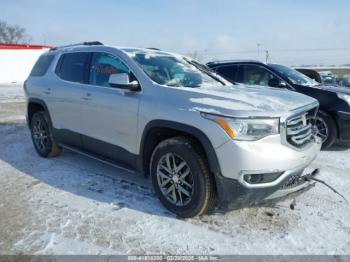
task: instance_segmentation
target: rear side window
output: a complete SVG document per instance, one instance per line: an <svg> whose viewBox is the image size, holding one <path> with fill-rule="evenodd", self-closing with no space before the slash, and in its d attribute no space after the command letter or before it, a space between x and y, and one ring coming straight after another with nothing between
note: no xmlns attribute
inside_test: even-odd
<svg viewBox="0 0 350 262"><path fill-rule="evenodd" d="M89 53L83 52L79 52L77 53L73 53L65 54L61 56L56 68L55 72L60 78L64 80L73 82L84 83L85 76L86 70L86 66Z"/></svg>
<svg viewBox="0 0 350 262"><path fill-rule="evenodd" d="M54 56L55 55L41 55L35 64L30 74L30 76L41 76L45 75L47 71L53 60Z"/></svg>
<svg viewBox="0 0 350 262"><path fill-rule="evenodd" d="M222 66L217 68L216 71L217 73L225 78L230 81L237 82L238 68L240 67L237 65L231 65L229 66Z"/></svg>

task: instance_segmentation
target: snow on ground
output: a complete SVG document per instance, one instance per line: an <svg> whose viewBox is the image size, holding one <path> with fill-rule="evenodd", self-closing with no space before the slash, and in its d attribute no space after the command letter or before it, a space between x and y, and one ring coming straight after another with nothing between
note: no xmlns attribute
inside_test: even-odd
<svg viewBox="0 0 350 262"><path fill-rule="evenodd" d="M12 84L10 85L0 84L0 103L19 101L23 101L24 99L24 95L23 84Z"/></svg>
<svg viewBox="0 0 350 262"><path fill-rule="evenodd" d="M1 122L20 122L25 120L25 114L24 93L23 86L18 84L6 85L0 83L0 116Z"/></svg>
<svg viewBox="0 0 350 262"><path fill-rule="evenodd" d="M296 199L296 207L294 211L288 207L292 200L281 202L275 207L266 207L243 209L221 214L206 215L191 219L178 219L161 206L153 191L149 180L103 164L71 152L65 151L61 156L50 159L43 159L36 154L31 142L28 130L23 120L24 108L23 97L18 96L14 89L15 97L3 92L0 86L0 254L22 253L27 254L218 254L350 254L350 206L338 196L322 185L318 185ZM337 147L325 152L321 152L312 166L321 168L320 178L328 182L350 200L350 149Z"/></svg>

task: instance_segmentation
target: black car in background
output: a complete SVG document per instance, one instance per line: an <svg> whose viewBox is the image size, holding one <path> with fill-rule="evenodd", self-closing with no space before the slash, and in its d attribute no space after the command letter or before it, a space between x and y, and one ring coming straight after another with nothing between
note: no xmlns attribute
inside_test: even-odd
<svg viewBox="0 0 350 262"><path fill-rule="evenodd" d="M247 85L257 85L275 88L285 88L294 91L299 92L312 97L318 100L320 105L320 109L315 121L316 121L318 135L322 138L322 148L325 149L331 146L337 140L350 142L350 90L345 88L323 85L309 78L303 74L291 68L278 64L267 64L257 61L240 60L230 61L219 61L207 63L207 66L228 80L235 83L243 83Z"/></svg>

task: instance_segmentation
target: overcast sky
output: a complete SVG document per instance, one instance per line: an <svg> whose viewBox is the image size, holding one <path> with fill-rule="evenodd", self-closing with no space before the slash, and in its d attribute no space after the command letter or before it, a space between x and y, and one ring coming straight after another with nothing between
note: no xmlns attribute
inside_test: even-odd
<svg viewBox="0 0 350 262"><path fill-rule="evenodd" d="M258 59L258 44L260 44L260 59L265 59L265 50L269 50L270 60L290 65L307 64L339 64L350 63L350 0L250 0L240 1L176 0L172 1L162 0L94 1L70 0L16 0L8 1L0 0L1 18L11 24L18 24L26 28L34 43L56 45L92 40L98 40L107 44L123 46L157 47L169 51L182 53L199 52L203 59Z"/></svg>

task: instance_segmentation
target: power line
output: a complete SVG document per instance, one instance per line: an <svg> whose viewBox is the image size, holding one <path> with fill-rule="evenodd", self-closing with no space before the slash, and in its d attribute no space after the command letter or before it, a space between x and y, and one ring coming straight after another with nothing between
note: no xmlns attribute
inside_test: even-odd
<svg viewBox="0 0 350 262"><path fill-rule="evenodd" d="M310 52L329 51L343 51L350 50L350 47L346 47L344 48L312 48L292 49L268 49L270 53L271 52ZM212 55L216 55L235 54L241 54L252 53L256 53L256 50L243 50L241 51L220 52L205 52L205 54Z"/></svg>

